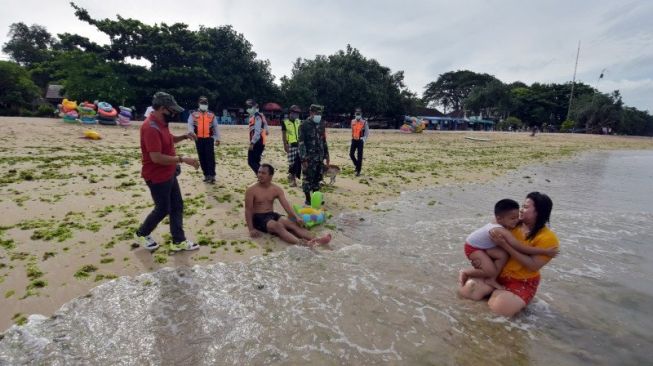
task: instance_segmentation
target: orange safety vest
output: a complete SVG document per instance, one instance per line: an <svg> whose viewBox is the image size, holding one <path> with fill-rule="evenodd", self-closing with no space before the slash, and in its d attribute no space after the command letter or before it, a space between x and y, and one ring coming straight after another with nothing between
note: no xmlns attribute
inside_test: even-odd
<svg viewBox="0 0 653 366"><path fill-rule="evenodd" d="M352 139L357 140L361 139L363 137L364 133L364 129L366 121L362 119L358 121L354 119L354 120L351 121L352 135Z"/></svg>
<svg viewBox="0 0 653 366"><path fill-rule="evenodd" d="M265 125L267 125L267 122L264 115L262 114L258 114L261 119L262 124L261 127L261 139L264 146L266 143L266 134ZM249 122L249 133L250 143L254 134L255 126L255 119L256 115L250 117Z"/></svg>
<svg viewBox="0 0 653 366"><path fill-rule="evenodd" d="M206 138L211 137L213 132L212 129L212 122L214 119L214 114L211 112L206 112L202 113L202 112L197 111L192 113L193 120L194 126L195 131L198 138Z"/></svg>

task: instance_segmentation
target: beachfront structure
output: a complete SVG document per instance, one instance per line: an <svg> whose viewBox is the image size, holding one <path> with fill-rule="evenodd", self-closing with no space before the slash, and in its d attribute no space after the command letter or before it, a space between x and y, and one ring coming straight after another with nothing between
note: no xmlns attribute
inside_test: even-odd
<svg viewBox="0 0 653 366"><path fill-rule="evenodd" d="M438 117L428 116L418 116L418 118L427 122L427 128L433 130L476 130L489 131L494 130L494 126L495 122L491 120L485 120L478 116L473 116L469 118L453 116L442 116Z"/></svg>

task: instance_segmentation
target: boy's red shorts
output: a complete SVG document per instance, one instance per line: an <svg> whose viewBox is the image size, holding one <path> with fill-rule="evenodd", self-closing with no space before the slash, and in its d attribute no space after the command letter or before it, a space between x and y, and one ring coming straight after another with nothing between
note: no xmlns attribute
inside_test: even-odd
<svg viewBox="0 0 653 366"><path fill-rule="evenodd" d="M484 250L474 247L467 243L465 243L464 248L465 255L466 255L468 259L472 253L479 250Z"/></svg>
<svg viewBox="0 0 653 366"><path fill-rule="evenodd" d="M496 279L498 283L505 287L505 290L510 292L518 296L528 305L535 295L539 285L540 280L540 276L538 275L528 279L516 279L509 277L500 277Z"/></svg>

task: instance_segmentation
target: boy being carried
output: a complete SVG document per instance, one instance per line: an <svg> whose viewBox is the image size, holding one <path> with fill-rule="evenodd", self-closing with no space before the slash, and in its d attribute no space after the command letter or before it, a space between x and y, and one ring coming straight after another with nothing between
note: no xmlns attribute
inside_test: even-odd
<svg viewBox="0 0 653 366"><path fill-rule="evenodd" d="M511 199L502 199L496 203L494 208L495 222L487 224L476 230L467 237L464 250L473 267L461 270L459 274L459 280L462 287L470 277L483 278L487 284L499 289L503 288L496 280L503 267L509 259L508 253L503 249L496 246L492 239L491 234L500 235L515 249L525 254L532 255L543 255L554 257L558 254L558 249L541 249L527 246L520 243L509 231L515 228L520 220L519 204Z"/></svg>

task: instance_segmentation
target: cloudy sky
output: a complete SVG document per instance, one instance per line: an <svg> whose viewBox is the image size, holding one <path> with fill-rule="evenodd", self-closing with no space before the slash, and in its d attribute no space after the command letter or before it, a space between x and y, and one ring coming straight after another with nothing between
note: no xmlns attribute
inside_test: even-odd
<svg viewBox="0 0 653 366"><path fill-rule="evenodd" d="M250 41L259 58L270 60L273 74L278 78L289 74L295 58L313 58L318 54L329 55L351 44L369 58L374 58L394 71L404 70L407 87L421 95L425 85L447 71L463 69L492 74L505 82L520 81L524 82L563 83L572 79L577 46L581 42L577 79L608 93L619 88L626 104L653 113L653 0L624 1L604 0L480 0L452 1L430 0L410 1L280 0L274 1L158 0L102 1L76 0L77 4L87 9L94 18L115 18L115 14L138 19L148 24L183 22L193 28L230 24ZM52 34L67 32L80 34L100 43L108 42L108 38L90 26L76 19L67 1L0 0L0 44L5 44L10 24L16 22L44 25ZM606 68L604 79L597 78Z"/></svg>

